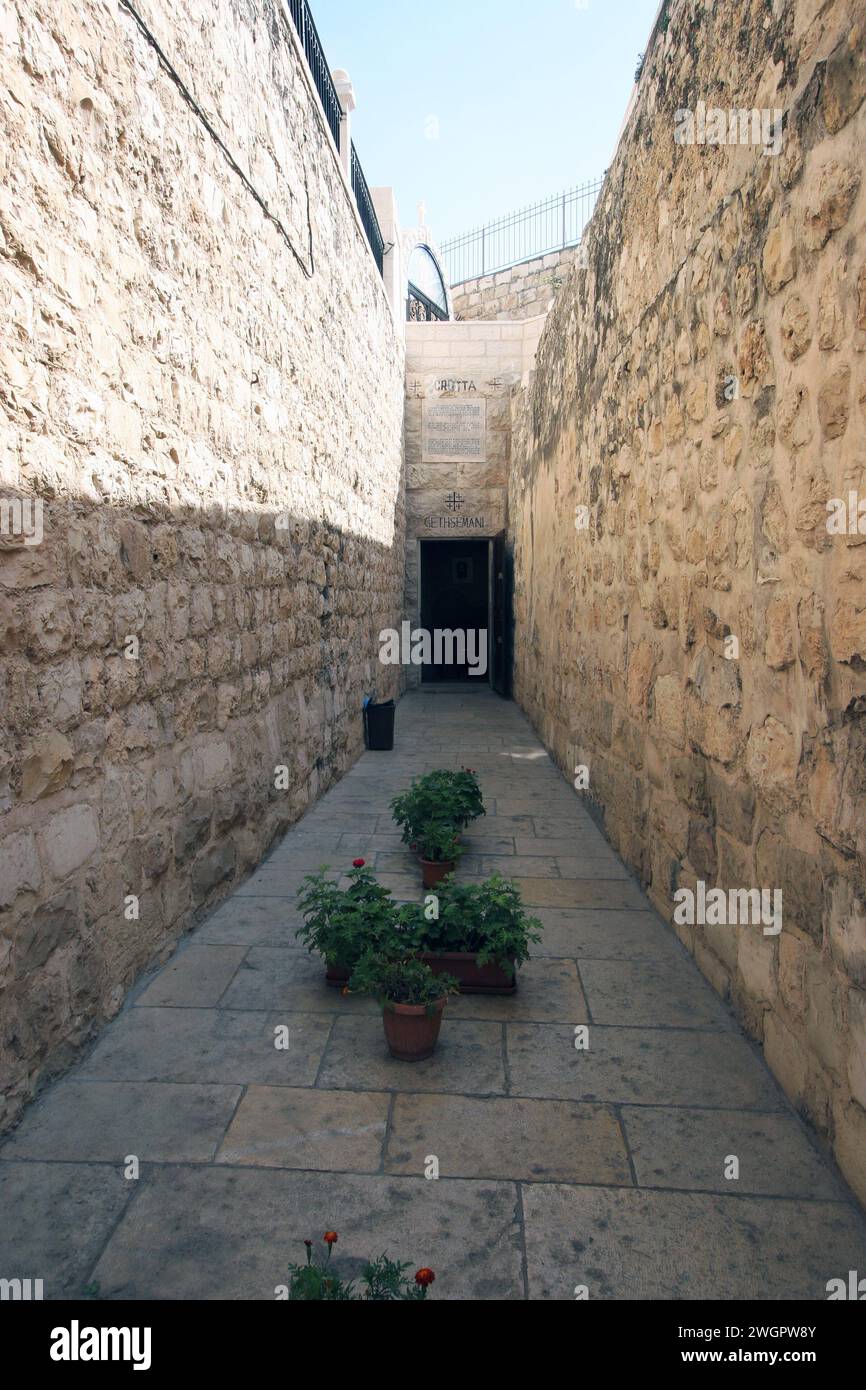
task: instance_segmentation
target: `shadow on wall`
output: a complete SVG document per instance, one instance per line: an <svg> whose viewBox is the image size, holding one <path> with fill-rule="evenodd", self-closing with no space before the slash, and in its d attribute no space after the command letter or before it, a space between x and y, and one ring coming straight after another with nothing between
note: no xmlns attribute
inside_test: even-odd
<svg viewBox="0 0 866 1390"><path fill-rule="evenodd" d="M145 968L168 954L182 933L256 865L272 843L354 762L363 747L362 700L374 688L382 699L400 696L403 671L378 662L378 631L398 624L404 565L398 494L391 547L291 513L116 507L66 499L44 503L42 544L0 545L2 732L0 736L0 1066L5 1109L0 1110L0 1129L14 1123L23 1105L121 1005L126 991Z"/></svg>

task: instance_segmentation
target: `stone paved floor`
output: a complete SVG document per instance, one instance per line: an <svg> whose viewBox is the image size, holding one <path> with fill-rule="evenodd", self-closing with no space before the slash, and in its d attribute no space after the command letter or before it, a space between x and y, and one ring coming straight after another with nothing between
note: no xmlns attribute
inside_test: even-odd
<svg viewBox="0 0 866 1390"><path fill-rule="evenodd" d="M351 1273L381 1251L437 1270L436 1297L472 1299L570 1299L582 1283L594 1298L824 1298L827 1279L866 1269L865 1224L749 1042L647 901L544 752L517 707L485 691L414 694L399 705L394 753L368 753L277 847L265 864L146 981L75 1069L44 1093L0 1152L0 1277L44 1278L46 1297L78 1296L92 1282L106 1298L271 1298L305 1238L336 1227L343 1270ZM418 872L388 816L388 801L417 771L465 763L479 770L489 811L469 836L459 874L513 873L545 930L514 999L459 998L449 1004L435 1058L411 1066L388 1057L375 1004L325 988L320 964L296 945L294 896L303 872L365 855L401 899L419 895ZM142 1161L138 1180L124 1177L123 1160L133 1153ZM590 1050L575 1050L574 1029L590 1024ZM729 1153L741 1160L738 1183L722 1177ZM274 1028L289 1026L289 1051L274 1048ZM439 1181L422 1176L430 1154L440 1159Z"/></svg>

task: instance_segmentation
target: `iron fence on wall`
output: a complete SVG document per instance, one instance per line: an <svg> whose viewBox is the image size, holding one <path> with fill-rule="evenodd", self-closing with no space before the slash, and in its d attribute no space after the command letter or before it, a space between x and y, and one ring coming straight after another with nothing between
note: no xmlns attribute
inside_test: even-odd
<svg viewBox="0 0 866 1390"><path fill-rule="evenodd" d="M363 226L380 274L383 270L384 242L369 190L353 141L351 147L351 184Z"/></svg>
<svg viewBox="0 0 866 1390"><path fill-rule="evenodd" d="M342 110L339 98L316 26L307 0L288 0L290 14L297 32L336 147L340 152ZM362 224L378 269L382 274L384 243L367 183L353 142L349 162L352 188Z"/></svg>
<svg viewBox="0 0 866 1390"><path fill-rule="evenodd" d="M445 242L440 247L452 287L530 259L579 244L584 229L592 214L603 179L591 180Z"/></svg>

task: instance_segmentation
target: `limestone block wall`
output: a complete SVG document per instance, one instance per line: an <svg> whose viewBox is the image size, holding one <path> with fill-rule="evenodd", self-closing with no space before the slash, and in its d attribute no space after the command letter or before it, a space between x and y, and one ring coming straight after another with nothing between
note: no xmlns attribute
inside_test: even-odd
<svg viewBox="0 0 866 1390"><path fill-rule="evenodd" d="M717 991L731 999L790 1097L830 1143L849 1181L866 1201L866 255L863 151L866 146L866 52L862 7L852 2L675 0L663 9L631 116L587 235L588 269L573 269L545 323L534 382L516 403L509 501L517 585L516 693L567 776L589 767L588 798L612 840L668 919L680 888L781 889L782 932L767 936L759 926L685 922L676 929ZM676 144L677 111L707 107L782 111L782 126L768 144Z"/></svg>
<svg viewBox="0 0 866 1390"><path fill-rule="evenodd" d="M11 0L0 13L0 504L18 496L43 503L43 540L31 545L7 523L0 548L0 1062L7 1125L39 1083L114 1011L141 970L170 949L198 910L212 904L355 758L362 746L361 703L367 689L396 695L395 672L378 666L376 633L400 620L403 577L402 433L404 349L281 0L137 0L137 8L246 177L233 170L118 0Z"/></svg>
<svg viewBox="0 0 866 1390"><path fill-rule="evenodd" d="M493 274L462 282L452 290L455 317L461 320L500 320L519 321L545 314L561 286L568 271L579 255L579 247L569 247L515 265Z"/></svg>

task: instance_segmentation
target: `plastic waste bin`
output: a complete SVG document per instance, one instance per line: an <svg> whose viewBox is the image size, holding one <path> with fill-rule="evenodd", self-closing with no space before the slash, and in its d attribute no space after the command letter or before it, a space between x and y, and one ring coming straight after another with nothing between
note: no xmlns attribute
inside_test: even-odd
<svg viewBox="0 0 866 1390"><path fill-rule="evenodd" d="M368 749L380 751L392 750L394 746L395 703L393 699L386 702L376 704L369 702L365 704L364 710L367 744Z"/></svg>

